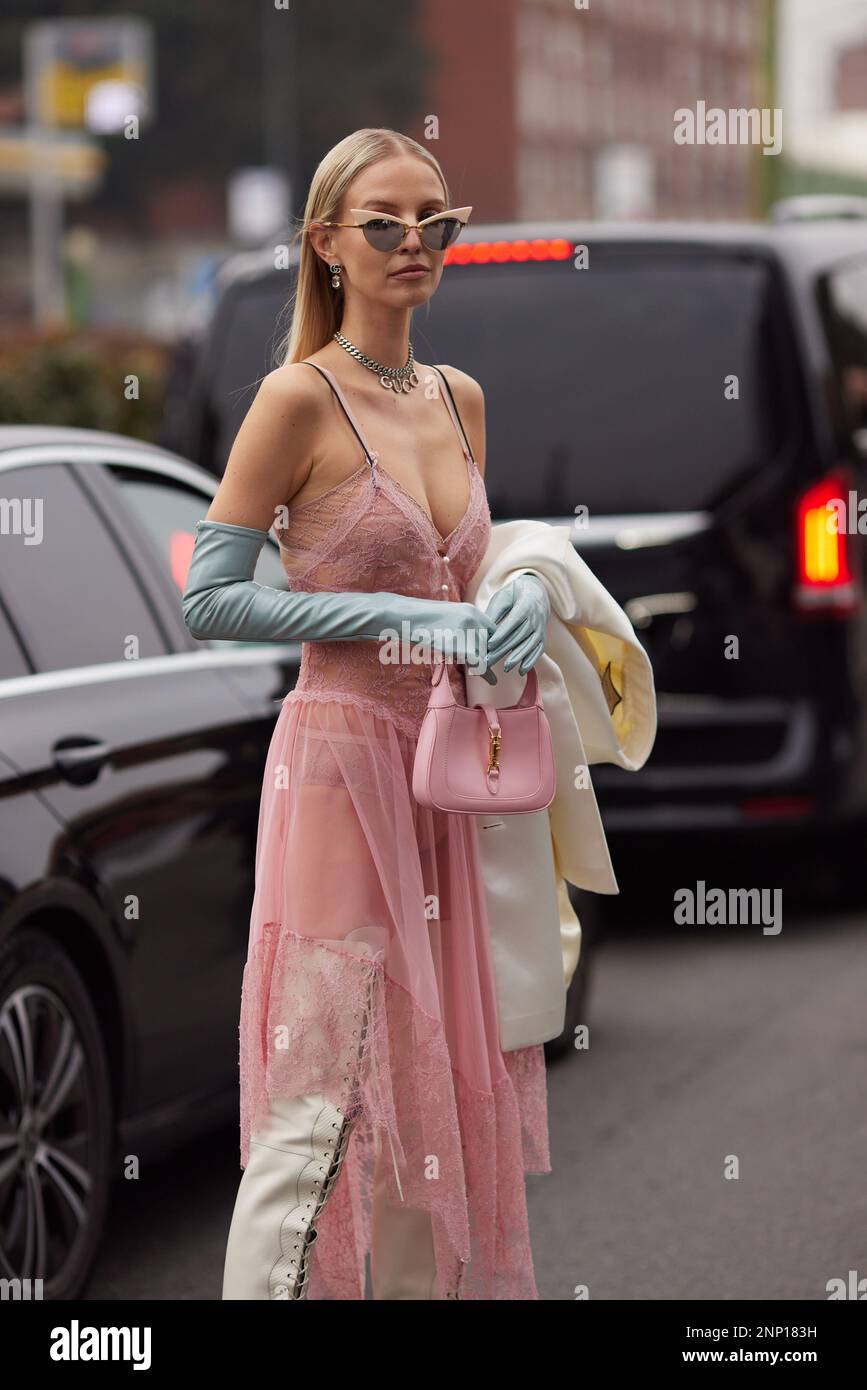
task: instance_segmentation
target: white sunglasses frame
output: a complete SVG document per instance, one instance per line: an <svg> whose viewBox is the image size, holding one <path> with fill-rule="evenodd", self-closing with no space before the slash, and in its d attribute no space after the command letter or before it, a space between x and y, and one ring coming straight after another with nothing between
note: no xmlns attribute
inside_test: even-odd
<svg viewBox="0 0 867 1390"><path fill-rule="evenodd" d="M396 215L374 210L358 208L349 208L350 213L357 216L354 223L318 222L314 225L327 227L364 228L366 221L372 219L392 221L405 227L404 233L397 245L382 254L390 254L402 245L408 230L420 230L428 224L447 217L460 221L460 230L449 246L438 252L431 248L421 239L426 249L437 254L443 254L455 244L468 221L473 209L471 205L461 208L444 210L424 219L419 224L411 224ZM358 215L362 216L365 221L358 220Z"/></svg>

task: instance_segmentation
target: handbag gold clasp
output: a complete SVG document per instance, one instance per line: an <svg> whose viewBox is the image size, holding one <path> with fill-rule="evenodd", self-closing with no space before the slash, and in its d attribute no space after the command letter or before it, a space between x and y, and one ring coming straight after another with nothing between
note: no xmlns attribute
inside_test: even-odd
<svg viewBox="0 0 867 1390"><path fill-rule="evenodd" d="M486 770L489 773L494 770L499 771L499 756L501 744L501 734L500 730L489 726L489 757L488 766Z"/></svg>

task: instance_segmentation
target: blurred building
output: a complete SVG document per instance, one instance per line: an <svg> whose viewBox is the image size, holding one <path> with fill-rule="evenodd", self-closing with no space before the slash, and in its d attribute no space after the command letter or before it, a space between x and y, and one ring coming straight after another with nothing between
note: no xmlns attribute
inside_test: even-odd
<svg viewBox="0 0 867 1390"><path fill-rule="evenodd" d="M428 41L440 53L440 79L429 109L440 117L441 136L435 150L448 171L454 171L453 192L459 202L471 196L479 217L531 219L535 217L746 217L760 215L755 145L677 145L673 138L675 109L704 102L708 108L762 107L769 103L766 56L768 5L762 0L590 0L586 10L568 0L476 0L468 7L459 0L425 0Z"/></svg>
<svg viewBox="0 0 867 1390"><path fill-rule="evenodd" d="M778 0L778 92L785 114L785 188L786 192L843 191L867 193L867 0Z"/></svg>

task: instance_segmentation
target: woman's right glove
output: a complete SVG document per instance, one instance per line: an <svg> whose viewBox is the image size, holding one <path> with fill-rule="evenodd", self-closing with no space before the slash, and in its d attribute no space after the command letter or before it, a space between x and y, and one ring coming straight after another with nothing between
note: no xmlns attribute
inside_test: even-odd
<svg viewBox="0 0 867 1390"><path fill-rule="evenodd" d="M521 674L526 675L543 653L551 607L548 591L542 579L532 571L524 571L517 574L513 580L495 593L488 605L486 612L497 619L497 631L488 644L488 662L493 666L505 657L503 669L507 673L517 664Z"/></svg>
<svg viewBox="0 0 867 1390"><path fill-rule="evenodd" d="M184 622L193 636L200 639L263 641L312 640L380 640L394 632L402 640L406 621L409 643L425 642L432 650L459 658L464 651L471 666L484 659L484 644L497 623L474 604L416 598L389 592L288 592L259 584L251 578L269 532L235 524L200 520L182 601ZM496 677L486 670L480 672L490 684L496 684Z"/></svg>

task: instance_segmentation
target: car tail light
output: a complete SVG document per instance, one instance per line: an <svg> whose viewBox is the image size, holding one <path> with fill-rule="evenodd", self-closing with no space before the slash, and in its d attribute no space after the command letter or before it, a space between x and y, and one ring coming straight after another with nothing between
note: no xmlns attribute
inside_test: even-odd
<svg viewBox="0 0 867 1390"><path fill-rule="evenodd" d="M845 616L856 610L860 597L858 584L851 570L851 543L848 527L854 524L857 533L858 514L851 516L853 497L851 476L841 469L825 476L805 491L798 500L796 511L797 578L793 596L796 608L802 611L830 613ZM840 529L828 524L835 511L827 505L834 500L843 503Z"/></svg>
<svg viewBox="0 0 867 1390"><path fill-rule="evenodd" d="M460 241L446 251L444 261L445 265L475 265L569 260L573 255L575 248L571 241L561 238L538 238L531 240L523 239L488 241Z"/></svg>
<svg viewBox="0 0 867 1390"><path fill-rule="evenodd" d="M172 530L170 537L169 545L170 553L170 568L172 577L179 590L183 595L186 584L196 538L195 533L182 530Z"/></svg>

